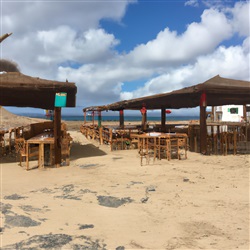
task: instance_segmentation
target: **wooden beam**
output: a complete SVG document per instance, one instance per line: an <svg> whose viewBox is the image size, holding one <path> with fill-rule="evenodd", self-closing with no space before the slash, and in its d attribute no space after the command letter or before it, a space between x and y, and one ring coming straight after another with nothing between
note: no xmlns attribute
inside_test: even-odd
<svg viewBox="0 0 250 250"><path fill-rule="evenodd" d="M161 132L165 133L166 131L166 125L165 127L166 119L166 112L165 108L161 108Z"/></svg>
<svg viewBox="0 0 250 250"><path fill-rule="evenodd" d="M59 167L61 163L61 108L57 107L55 107L54 110L54 141L55 161L56 166Z"/></svg>
<svg viewBox="0 0 250 250"><path fill-rule="evenodd" d="M1 36L0 37L0 43L4 40L11 35L13 34L11 33L7 33Z"/></svg>

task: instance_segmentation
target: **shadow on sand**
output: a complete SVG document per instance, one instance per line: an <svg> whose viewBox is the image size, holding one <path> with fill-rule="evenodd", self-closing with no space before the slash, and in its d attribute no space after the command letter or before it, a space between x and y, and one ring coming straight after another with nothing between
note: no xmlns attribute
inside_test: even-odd
<svg viewBox="0 0 250 250"><path fill-rule="evenodd" d="M73 142L72 145L70 155L70 160L75 160L80 158L93 157L106 155L106 153L105 152L101 150L97 147L92 144L81 145L81 144Z"/></svg>
<svg viewBox="0 0 250 250"><path fill-rule="evenodd" d="M93 157L106 155L106 153L97 147L92 144L81 145L81 144L73 142L72 145L70 153L70 160L75 160L80 158ZM0 164L9 163L16 163L18 166L19 164L19 156L17 156L13 153L11 153L11 154L3 156L0 156ZM23 165L25 165L25 162L23 162Z"/></svg>

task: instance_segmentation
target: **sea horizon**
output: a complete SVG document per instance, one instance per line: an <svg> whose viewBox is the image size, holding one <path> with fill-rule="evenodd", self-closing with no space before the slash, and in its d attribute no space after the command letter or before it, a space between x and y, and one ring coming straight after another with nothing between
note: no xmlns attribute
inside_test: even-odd
<svg viewBox="0 0 250 250"><path fill-rule="evenodd" d="M199 116L181 116L167 115L166 117L166 121L180 121L195 120L199 119ZM69 121L84 121L84 116L82 115L66 115L62 114L62 120ZM49 118L42 114L26 113L22 113L18 115L33 118L48 119L49 121ZM125 115L124 117L124 121L141 121L142 118L141 115ZM102 117L102 121L119 121L119 115L103 115ZM147 116L147 120L150 121L161 121L161 117L159 116ZM92 116L86 116L86 120L88 121L92 121ZM98 120L98 116L95 116L94 119L96 121Z"/></svg>

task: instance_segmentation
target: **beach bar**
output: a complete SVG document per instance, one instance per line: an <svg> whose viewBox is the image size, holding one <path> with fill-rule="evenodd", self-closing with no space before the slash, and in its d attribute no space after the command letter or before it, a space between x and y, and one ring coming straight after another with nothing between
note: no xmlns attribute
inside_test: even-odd
<svg viewBox="0 0 250 250"><path fill-rule="evenodd" d="M230 125L230 122L224 123L220 123L213 121L207 124L207 106L212 107L231 104L238 105L244 105L246 111L247 109L245 105L250 104L250 82L246 81L223 78L218 75L202 83L167 93L158 94L129 100L125 100L106 105L89 107L83 109L86 118L86 112L92 111L93 112L99 112L107 110L118 111L120 112L120 128L124 128L124 123L123 110L140 110L142 115L142 130L146 130L147 113L146 110L161 110L161 119L160 132L167 132L166 119L166 109L173 109L190 108L199 107L200 109L200 118L195 128L192 123L193 129L188 130L193 132L189 134L189 142L193 143L190 148L195 148L198 144L199 148L195 151L203 154L207 154L210 152L209 143L208 126L212 127L216 126L223 127ZM249 123L246 118L246 112L243 118L244 122L239 124L238 127L245 127L245 133L247 133L249 127ZM218 128L217 134L221 133L221 128ZM237 133L237 126L234 133ZM192 145L196 142L195 146ZM197 125L198 127L198 133L197 130Z"/></svg>
<svg viewBox="0 0 250 250"><path fill-rule="evenodd" d="M46 129L48 134L40 140L41 144L39 151L40 156L39 161L44 161L43 154L44 144L53 144L54 149L53 152L54 163L58 167L61 163L61 159L63 147L63 136L67 136L67 133L62 129L63 127L61 123L61 107L75 107L76 101L76 96L77 88L73 82L63 82L41 79L42 78L28 76L17 72L11 72L7 73L3 72L0 76L0 105L5 106L26 107L39 108L47 110L54 110L54 122L46 123L37 124L37 129L33 128L33 132L32 136L34 136L41 132L45 132ZM37 144L39 143L36 137L37 141L32 141ZM29 141L30 144L33 143Z"/></svg>

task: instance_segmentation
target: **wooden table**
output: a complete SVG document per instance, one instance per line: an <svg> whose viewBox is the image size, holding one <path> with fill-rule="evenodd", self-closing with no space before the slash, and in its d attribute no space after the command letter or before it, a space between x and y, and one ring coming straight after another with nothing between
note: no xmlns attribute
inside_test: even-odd
<svg viewBox="0 0 250 250"><path fill-rule="evenodd" d="M29 168L29 164L30 148L31 145L34 144L39 146L38 155L38 167L40 168L44 168L44 145L46 144L50 144L50 162L52 166L52 164L51 159L52 161L52 147L54 144L54 139L53 134L47 132L35 136L31 138L26 141L26 150L27 154L26 161L26 167L27 171Z"/></svg>
<svg viewBox="0 0 250 250"><path fill-rule="evenodd" d="M187 158L187 138L188 138L187 134L183 133L169 133L153 132L149 132L151 133L136 134L132 134L130 135L131 139L138 139L138 147L139 153L141 157L141 166L142 164L142 158L145 156L148 164L150 155L152 155L154 159L154 161L157 156L160 160L161 158L161 151L165 151L165 157L169 160L171 160L171 155L173 151L177 151L176 152L178 159L180 159L180 147L184 148L185 152L185 158Z"/></svg>

